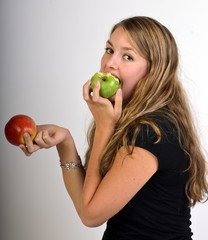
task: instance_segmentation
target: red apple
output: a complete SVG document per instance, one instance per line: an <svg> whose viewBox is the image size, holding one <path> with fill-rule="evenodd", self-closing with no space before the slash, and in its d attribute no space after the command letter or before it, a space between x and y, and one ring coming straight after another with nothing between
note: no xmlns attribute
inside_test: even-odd
<svg viewBox="0 0 208 240"><path fill-rule="evenodd" d="M36 125L32 118L28 117L30 116L22 115L16 115L12 117L5 126L5 135L8 141L12 144L18 146L21 144L25 144L24 133L29 133L33 141L36 135Z"/></svg>

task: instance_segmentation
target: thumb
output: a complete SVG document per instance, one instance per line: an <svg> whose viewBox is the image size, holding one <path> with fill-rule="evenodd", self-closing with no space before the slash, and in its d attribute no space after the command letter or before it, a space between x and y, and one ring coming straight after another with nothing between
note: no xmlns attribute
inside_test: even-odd
<svg viewBox="0 0 208 240"><path fill-rule="evenodd" d="M122 104L123 100L122 95L122 89L121 91L120 87L116 93L115 98L114 111L116 116L117 114L119 118L120 118L122 111Z"/></svg>

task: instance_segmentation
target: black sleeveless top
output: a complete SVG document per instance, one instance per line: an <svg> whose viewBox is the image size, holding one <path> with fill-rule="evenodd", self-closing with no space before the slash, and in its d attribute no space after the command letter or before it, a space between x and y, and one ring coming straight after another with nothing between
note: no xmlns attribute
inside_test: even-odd
<svg viewBox="0 0 208 240"><path fill-rule="evenodd" d="M190 209L188 206L188 200L185 194L185 186L187 179L187 172L183 171L187 169L188 162L186 156L180 147L175 129L172 124L162 121L158 122L162 136L160 143L155 143L157 139L155 132L149 125L142 125L140 133L137 137L135 146L143 148L147 150L156 156L158 160L158 170L136 195L131 199L123 209L110 219L108 220L106 229L103 236L103 240L191 240L192 233L190 227L191 223L190 218Z"/></svg>

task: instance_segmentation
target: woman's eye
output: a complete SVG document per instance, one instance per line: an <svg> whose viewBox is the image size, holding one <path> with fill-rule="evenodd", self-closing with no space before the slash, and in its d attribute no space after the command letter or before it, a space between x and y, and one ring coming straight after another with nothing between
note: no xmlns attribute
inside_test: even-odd
<svg viewBox="0 0 208 240"><path fill-rule="evenodd" d="M105 52L109 54L113 54L113 50L110 48L105 48Z"/></svg>
<svg viewBox="0 0 208 240"><path fill-rule="evenodd" d="M124 55L124 59L128 61L133 61L133 58L132 57L128 55Z"/></svg>

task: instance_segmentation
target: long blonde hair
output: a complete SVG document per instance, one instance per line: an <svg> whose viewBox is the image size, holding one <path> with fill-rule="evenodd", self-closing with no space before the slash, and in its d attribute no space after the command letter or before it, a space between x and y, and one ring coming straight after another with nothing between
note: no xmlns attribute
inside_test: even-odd
<svg viewBox="0 0 208 240"><path fill-rule="evenodd" d="M161 135L160 130L153 120L159 116L168 119L176 126L178 133L180 146L186 154L189 160L188 170L188 179L185 190L191 206L193 206L199 201L207 200L208 186L206 176L206 162L201 150L198 136L197 136L187 99L181 84L178 79L178 52L176 43L174 38L168 29L157 21L151 18L145 17L132 17L124 20L114 26L111 32L111 35L118 27L122 27L126 32L139 52L148 62L148 70L146 76L138 82L137 86L131 100L123 109L122 115L116 126L114 134L106 147L100 159L100 174L103 177L111 167L115 158L116 154L122 143L126 149L128 154L132 153L128 147L128 133L134 128L134 134L131 145L134 146L136 137L140 129L141 124L149 124L157 134L159 142ZM87 167L91 152L95 129L95 123L93 122L89 129L88 135L89 147L86 153L85 169Z"/></svg>

